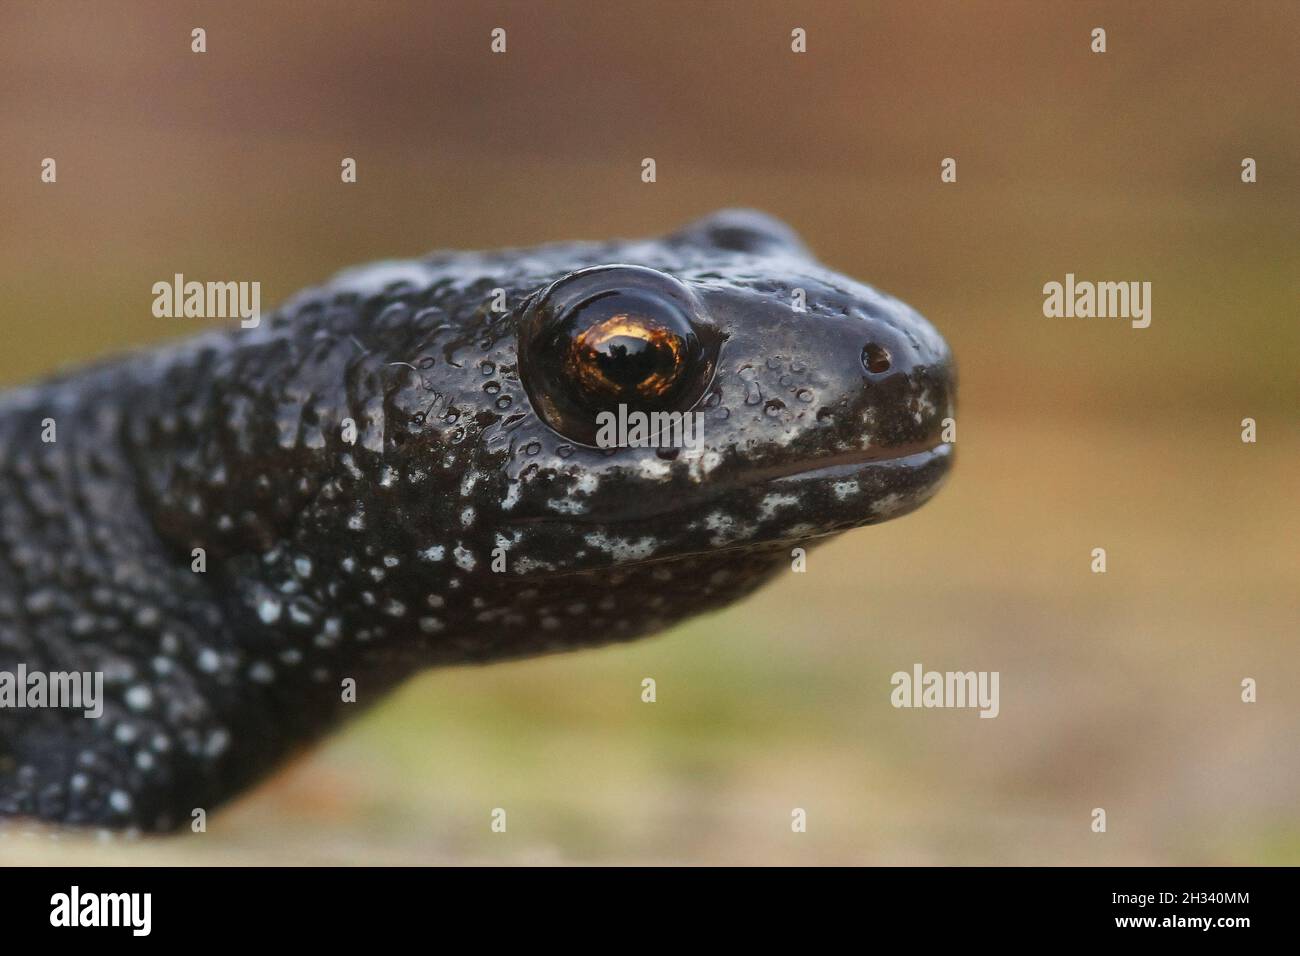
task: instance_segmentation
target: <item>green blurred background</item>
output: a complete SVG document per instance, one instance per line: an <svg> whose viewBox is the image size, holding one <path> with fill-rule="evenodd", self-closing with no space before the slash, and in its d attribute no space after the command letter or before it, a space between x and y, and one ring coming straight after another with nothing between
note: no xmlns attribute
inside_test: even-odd
<svg viewBox="0 0 1300 956"><path fill-rule="evenodd" d="M152 318L152 282L171 277L261 280L264 306L353 263L432 250L660 233L719 206L756 206L788 220L829 265L904 298L948 337L961 368L958 462L947 489L916 515L844 536L750 601L639 644L494 667L430 672L211 821L207 835L127 844L11 838L0 843L0 861L236 863L1300 863L1298 388L1300 265L1300 7L1293 3L141 3L9 2L0 16L0 385L18 384L69 363L195 331L202 323ZM892 709L888 675L912 666L1001 671L1001 715ZM1041 286L1070 272L1082 279L1152 281L1153 323L1043 318ZM1089 573L1091 548L1108 548L1110 573ZM357 158L359 183L339 183L342 157ZM489 30L507 28L508 53L489 53ZM57 158L58 185L38 181L43 157ZM489 832L491 808L508 809L508 833ZM958 183L940 183L940 160L958 159ZM1240 703L1242 678L1258 680L1259 703ZM1259 443L1242 444L1239 422L1258 419ZM188 52L194 26L207 29L208 53ZM1089 31L1106 28L1109 52L1091 54ZM790 53L791 28L807 29L808 53ZM1259 183L1239 181L1244 156L1258 160ZM642 678L658 680L659 702L640 703ZM1090 832L1092 807L1108 810L1108 833ZM791 833L791 808L808 811L808 833ZM658 183L639 181L644 156L658 161Z"/></svg>

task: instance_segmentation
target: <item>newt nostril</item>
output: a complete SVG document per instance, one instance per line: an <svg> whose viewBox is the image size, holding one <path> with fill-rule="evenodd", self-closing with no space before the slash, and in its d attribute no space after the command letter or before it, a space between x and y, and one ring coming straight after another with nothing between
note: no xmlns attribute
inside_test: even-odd
<svg viewBox="0 0 1300 956"><path fill-rule="evenodd" d="M884 347L876 343L868 343L862 350L862 364L867 371L874 374L881 374L888 371L891 367L891 357L889 351Z"/></svg>

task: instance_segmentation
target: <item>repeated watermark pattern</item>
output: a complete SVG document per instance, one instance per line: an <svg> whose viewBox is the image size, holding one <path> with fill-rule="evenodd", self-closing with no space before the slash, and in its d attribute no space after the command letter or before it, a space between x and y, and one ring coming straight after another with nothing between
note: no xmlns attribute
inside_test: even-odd
<svg viewBox="0 0 1300 956"><path fill-rule="evenodd" d="M957 708L978 709L980 718L996 718L1000 711L999 685L1001 675L996 671L925 671L921 663L915 663L910 671L897 671L890 677L890 683L894 688L890 695L890 703L896 708L948 709Z"/></svg>
<svg viewBox="0 0 1300 956"><path fill-rule="evenodd" d="M703 447L705 415L699 412L648 412L628 409L627 404L620 404L615 411L602 411L597 414L596 446L602 448L673 448L695 450Z"/></svg>
<svg viewBox="0 0 1300 956"><path fill-rule="evenodd" d="M104 673L100 671L92 672L48 672L29 668L21 661L12 671L0 669L0 710L49 709L65 709L82 710L87 719L98 719L103 715L103 698Z"/></svg>
<svg viewBox="0 0 1300 956"><path fill-rule="evenodd" d="M1043 286L1044 301L1042 309L1045 318L1119 318L1130 319L1132 328L1148 328L1151 323L1151 307L1152 283L1148 281L1100 281L1077 281L1073 273L1067 273L1064 282L1050 281Z"/></svg>
<svg viewBox="0 0 1300 956"><path fill-rule="evenodd" d="M154 298L152 306L153 316L160 318L240 319L240 327L247 329L256 328L260 323L261 287L258 281L213 281L201 282L187 279L178 272L172 280L155 282L152 287Z"/></svg>

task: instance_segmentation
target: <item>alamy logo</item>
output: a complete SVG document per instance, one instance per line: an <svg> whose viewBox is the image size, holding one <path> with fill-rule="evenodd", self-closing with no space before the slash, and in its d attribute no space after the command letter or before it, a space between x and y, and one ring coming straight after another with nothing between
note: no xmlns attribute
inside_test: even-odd
<svg viewBox="0 0 1300 956"><path fill-rule="evenodd" d="M241 328L256 328L260 322L260 281L201 282L185 280L183 274L174 274L173 282L160 281L153 284L152 291L155 297L152 309L155 318L240 318Z"/></svg>
<svg viewBox="0 0 1300 956"><path fill-rule="evenodd" d="M87 719L99 719L103 712L103 672L58 672L28 671L25 664L19 663L14 672L0 670L0 709L81 709Z"/></svg>
<svg viewBox="0 0 1300 956"><path fill-rule="evenodd" d="M952 672L923 671L921 663L915 663L911 672L897 671L891 677L891 704L896 708L980 708L980 718L995 718L1000 713L999 692L999 671L982 671Z"/></svg>
<svg viewBox="0 0 1300 956"><path fill-rule="evenodd" d="M1130 318L1132 328L1147 328L1151 322L1151 297L1152 285L1151 281L1107 282L1076 281L1073 273L1067 273L1064 283L1053 281L1043 285L1044 302L1043 315L1050 318Z"/></svg>
<svg viewBox="0 0 1300 956"><path fill-rule="evenodd" d="M597 425L596 446L602 448L637 447L699 449L703 442L703 412L653 412L629 411L625 404L619 404L617 412L605 411L598 413L596 420Z"/></svg>
<svg viewBox="0 0 1300 956"><path fill-rule="evenodd" d="M82 893L77 885L73 885L68 893L56 893L51 898L50 925L56 927L129 927L137 937L150 935L151 929L151 893Z"/></svg>

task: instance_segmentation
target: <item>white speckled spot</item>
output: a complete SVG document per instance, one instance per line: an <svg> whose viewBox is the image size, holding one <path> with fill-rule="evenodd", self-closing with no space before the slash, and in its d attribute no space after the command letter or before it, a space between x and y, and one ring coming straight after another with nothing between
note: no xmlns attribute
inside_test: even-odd
<svg viewBox="0 0 1300 956"><path fill-rule="evenodd" d="M556 513L576 515L586 513L589 509L586 503L572 497L549 499L546 504L548 509Z"/></svg>
<svg viewBox="0 0 1300 956"><path fill-rule="evenodd" d="M220 756L228 748L230 741L230 736L228 732L222 728L218 728L210 734L204 746L204 752L209 758Z"/></svg>
<svg viewBox="0 0 1300 956"><path fill-rule="evenodd" d="M656 457L654 458L645 458L638 462L638 470L643 478L653 480L665 478L671 473L672 462Z"/></svg>
<svg viewBox="0 0 1300 956"><path fill-rule="evenodd" d="M640 560L651 557L657 549L659 541L652 537L643 537L635 539L608 536L603 531L584 535L584 542L608 554L617 560Z"/></svg>
<svg viewBox="0 0 1300 956"><path fill-rule="evenodd" d="M858 493L860 489L859 481L855 480L844 480L832 483L832 491L838 500L842 501L849 497Z"/></svg>
<svg viewBox="0 0 1300 956"><path fill-rule="evenodd" d="M118 724L114 729L114 737L118 742L128 744L134 742L138 734L137 729L131 724L123 722Z"/></svg>
<svg viewBox="0 0 1300 956"><path fill-rule="evenodd" d="M267 597L260 600L258 604L258 614L261 620L268 625L273 624L280 619L282 611L282 604L278 599Z"/></svg>
<svg viewBox="0 0 1300 956"><path fill-rule="evenodd" d="M506 496L501 501L501 508L504 510L511 510L518 500L520 495L521 486L521 482L514 480L510 480Z"/></svg>
<svg viewBox="0 0 1300 956"><path fill-rule="evenodd" d="M773 493L765 496L760 503L758 516L760 520L770 519L778 508L790 507L798 504L799 500L797 496L787 494Z"/></svg>
<svg viewBox="0 0 1300 956"><path fill-rule="evenodd" d="M142 685L138 685L129 689L125 695L125 702L130 709L137 711L143 711L151 705L153 700L153 694L149 687Z"/></svg>
<svg viewBox="0 0 1300 956"><path fill-rule="evenodd" d="M265 684L269 684L274 681L275 675L273 668L267 663L259 661L253 664L249 669L249 678L255 682Z"/></svg>

